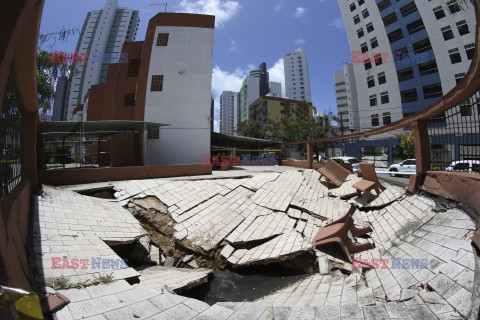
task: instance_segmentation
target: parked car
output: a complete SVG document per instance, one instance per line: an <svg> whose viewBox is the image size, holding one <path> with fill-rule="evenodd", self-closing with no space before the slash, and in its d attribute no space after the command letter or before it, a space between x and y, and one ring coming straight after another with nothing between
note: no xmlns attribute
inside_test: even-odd
<svg viewBox="0 0 480 320"><path fill-rule="evenodd" d="M325 163L328 159L328 157L324 156L319 156L319 162L321 163Z"/></svg>
<svg viewBox="0 0 480 320"><path fill-rule="evenodd" d="M461 161L457 161L453 162L450 166L445 169L445 171L459 171L472 173L473 172L479 173L480 171L480 161L478 160L463 160Z"/></svg>
<svg viewBox="0 0 480 320"><path fill-rule="evenodd" d="M406 159L400 163L391 165L389 168L390 176L402 175L401 174L402 172L407 173L415 173L416 171L416 159Z"/></svg>
<svg viewBox="0 0 480 320"><path fill-rule="evenodd" d="M354 157L349 157L345 156L343 157L332 157L331 159L341 164L350 164L352 168L352 171L355 172L359 169L359 161L358 159Z"/></svg>

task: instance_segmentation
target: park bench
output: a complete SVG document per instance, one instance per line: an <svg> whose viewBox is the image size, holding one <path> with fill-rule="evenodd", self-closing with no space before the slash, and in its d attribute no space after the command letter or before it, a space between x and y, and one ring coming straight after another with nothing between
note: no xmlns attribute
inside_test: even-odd
<svg viewBox="0 0 480 320"><path fill-rule="evenodd" d="M362 176L362 180L361 180L351 186L356 189L357 195L359 200L363 191L366 196L366 201L370 203L371 197L371 190L374 189L378 195L384 190L386 189L379 181L375 171L374 163L370 163L362 162L359 164Z"/></svg>
<svg viewBox="0 0 480 320"><path fill-rule="evenodd" d="M337 187L340 187L344 183L350 172L343 167L338 163L331 159L328 159L323 167L319 168L318 171L321 175L320 175L319 179L320 181L323 175L325 178Z"/></svg>
<svg viewBox="0 0 480 320"><path fill-rule="evenodd" d="M316 235L313 241L315 247L319 247L331 244L338 244L342 250L349 262L353 262L351 255L370 249L374 247L370 242L362 243L356 243L355 237L363 236L373 231L370 227L357 228L354 224L353 215L355 211L355 207L352 205L345 216L321 228Z"/></svg>

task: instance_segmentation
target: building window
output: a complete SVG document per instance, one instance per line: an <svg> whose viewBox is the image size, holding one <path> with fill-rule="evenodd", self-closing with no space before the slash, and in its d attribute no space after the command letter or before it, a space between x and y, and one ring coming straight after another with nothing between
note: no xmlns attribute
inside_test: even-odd
<svg viewBox="0 0 480 320"><path fill-rule="evenodd" d="M383 11L384 10L390 6L391 6L391 4L390 0L384 0L377 4L377 5L379 9L379 11Z"/></svg>
<svg viewBox="0 0 480 320"><path fill-rule="evenodd" d="M372 127L380 126L379 125L379 119L378 114L375 114L371 115L371 121Z"/></svg>
<svg viewBox="0 0 480 320"><path fill-rule="evenodd" d="M456 0L454 0L447 3L447 6L451 14L453 14L460 11L461 9L459 5Z"/></svg>
<svg viewBox="0 0 480 320"><path fill-rule="evenodd" d="M390 112L386 112L384 113L383 114L383 125L387 125L391 123L391 117Z"/></svg>
<svg viewBox="0 0 480 320"><path fill-rule="evenodd" d="M124 95L124 106L134 106L136 101L136 94L134 93L129 93Z"/></svg>
<svg viewBox="0 0 480 320"><path fill-rule="evenodd" d="M162 75L154 75L152 76L151 87L151 91L163 91L163 80L164 76Z"/></svg>
<svg viewBox="0 0 480 320"><path fill-rule="evenodd" d="M398 29L388 34L388 38L390 43L393 43L403 38L403 34L401 28Z"/></svg>
<svg viewBox="0 0 480 320"><path fill-rule="evenodd" d="M149 128L147 132L147 139L159 139L159 129L158 127L156 128Z"/></svg>
<svg viewBox="0 0 480 320"><path fill-rule="evenodd" d="M376 66L378 66L383 64L383 60L381 55L380 53L375 55L374 54L374 59Z"/></svg>
<svg viewBox="0 0 480 320"><path fill-rule="evenodd" d="M378 43L377 38L374 38L370 40L372 49L378 47Z"/></svg>
<svg viewBox="0 0 480 320"><path fill-rule="evenodd" d="M392 13L384 17L383 20L384 25L387 26L397 21L398 21L397 17L395 12L392 12Z"/></svg>
<svg viewBox="0 0 480 320"><path fill-rule="evenodd" d="M401 99L402 103L405 103L418 101L418 98L416 89L415 88L413 89L402 91L400 93L401 95Z"/></svg>
<svg viewBox="0 0 480 320"><path fill-rule="evenodd" d="M365 1L363 0L359 0L358 3L359 6L363 5Z"/></svg>
<svg viewBox="0 0 480 320"><path fill-rule="evenodd" d="M141 59L130 59L127 73L127 77L134 77L138 76L140 68Z"/></svg>
<svg viewBox="0 0 480 320"><path fill-rule="evenodd" d="M384 104L389 103L389 97L388 92L384 92L382 93L381 94L381 103Z"/></svg>
<svg viewBox="0 0 480 320"><path fill-rule="evenodd" d="M449 54L450 58L452 64L454 64L462 62L461 56L458 49L451 49L453 50L449 50Z"/></svg>
<svg viewBox="0 0 480 320"><path fill-rule="evenodd" d="M435 16L437 20L439 20L445 17L446 16L444 11L442 7L440 6L438 7L437 7L433 9L434 13Z"/></svg>
<svg viewBox="0 0 480 320"><path fill-rule="evenodd" d="M441 29L443 36L444 40L447 41L454 38L454 35L452 31L450 26L448 26L441 28Z"/></svg>
<svg viewBox="0 0 480 320"><path fill-rule="evenodd" d="M419 10L417 8L414 1L413 1L408 4L404 6L400 9L401 12L403 17L405 17Z"/></svg>
<svg viewBox="0 0 480 320"><path fill-rule="evenodd" d="M406 60L407 59L409 58L408 50L407 47L403 47L393 52L393 57L395 61L396 62L401 63L405 57ZM407 64L409 61L408 59Z"/></svg>
<svg viewBox="0 0 480 320"><path fill-rule="evenodd" d="M366 43L362 43L361 46L361 52L364 53L368 51L368 47Z"/></svg>
<svg viewBox="0 0 480 320"><path fill-rule="evenodd" d="M427 38L414 43L412 44L415 54L418 54L427 51L432 50L431 44L429 39Z"/></svg>
<svg viewBox="0 0 480 320"><path fill-rule="evenodd" d="M356 15L356 17L355 15L353 19L354 23L354 24L358 24L360 21L360 19L358 15Z"/></svg>
<svg viewBox="0 0 480 320"><path fill-rule="evenodd" d="M410 67L397 71L397 73L398 81L401 82L409 80L414 78L414 75L412 67Z"/></svg>
<svg viewBox="0 0 480 320"><path fill-rule="evenodd" d="M455 79L457 86L459 83L463 78L465 74L466 73L461 73L459 74L455 74Z"/></svg>
<svg viewBox="0 0 480 320"><path fill-rule="evenodd" d="M463 20L461 21L456 23L457 27L458 30L460 35L470 34L469 28L465 20Z"/></svg>
<svg viewBox="0 0 480 320"><path fill-rule="evenodd" d="M425 27L422 19L419 19L407 25L407 30L410 35L411 35L425 29Z"/></svg>
<svg viewBox="0 0 480 320"><path fill-rule="evenodd" d="M429 61L418 65L419 71L421 76L424 76L435 73L438 73L438 69L437 67L436 60L434 59Z"/></svg>
<svg viewBox="0 0 480 320"><path fill-rule="evenodd" d="M355 3L352 3L350 6L350 11L353 12L356 8Z"/></svg>
<svg viewBox="0 0 480 320"><path fill-rule="evenodd" d="M470 101L472 100L468 99L467 100L463 102L458 106L460 106L460 110L461 116L471 116L472 114L472 105Z"/></svg>
<svg viewBox="0 0 480 320"><path fill-rule="evenodd" d="M465 45L465 48L468 60L472 60L474 55L475 45L473 44L467 44L469 45Z"/></svg>
<svg viewBox="0 0 480 320"><path fill-rule="evenodd" d="M167 33L159 33L157 37L157 41L156 45L159 46L167 46L168 44L169 34Z"/></svg>
<svg viewBox="0 0 480 320"><path fill-rule="evenodd" d="M372 107L377 105L377 99L376 94L369 96L370 106Z"/></svg>
<svg viewBox="0 0 480 320"><path fill-rule="evenodd" d="M443 96L442 88L440 83L435 83L437 84L428 85L423 87L424 97L424 99L427 99L441 97Z"/></svg>
<svg viewBox="0 0 480 320"><path fill-rule="evenodd" d="M374 24L370 23L366 25L367 32L369 32L369 33L373 31L374 29L373 25Z"/></svg>
<svg viewBox="0 0 480 320"><path fill-rule="evenodd" d="M367 79L367 84L368 88L374 87L375 85L374 77L373 76L369 76Z"/></svg>
<svg viewBox="0 0 480 320"><path fill-rule="evenodd" d="M365 70L368 70L372 68L372 66L370 60L371 59L365 59L365 63L364 66Z"/></svg>
<svg viewBox="0 0 480 320"><path fill-rule="evenodd" d="M386 78L385 73L381 72L383 73L378 74L378 81L379 85L386 83Z"/></svg>
<svg viewBox="0 0 480 320"><path fill-rule="evenodd" d="M364 36L364 33L363 28L361 28L357 30L357 34L358 38L360 38Z"/></svg>
<svg viewBox="0 0 480 320"><path fill-rule="evenodd" d="M368 17L369 17L369 13L368 9L366 9L362 11L362 15L364 19Z"/></svg>

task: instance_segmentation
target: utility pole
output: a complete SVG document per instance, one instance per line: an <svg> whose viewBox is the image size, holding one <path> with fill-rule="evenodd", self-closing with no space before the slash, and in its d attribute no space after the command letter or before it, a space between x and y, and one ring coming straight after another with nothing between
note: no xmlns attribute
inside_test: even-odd
<svg viewBox="0 0 480 320"><path fill-rule="evenodd" d="M167 10L167 3L161 3L157 4L148 4L151 5L164 5L165 7L164 13L165 12L166 14Z"/></svg>
<svg viewBox="0 0 480 320"><path fill-rule="evenodd" d="M340 112L340 119L341 125L340 123L341 129L341 134L343 137L344 132L343 121L343 112Z"/></svg>

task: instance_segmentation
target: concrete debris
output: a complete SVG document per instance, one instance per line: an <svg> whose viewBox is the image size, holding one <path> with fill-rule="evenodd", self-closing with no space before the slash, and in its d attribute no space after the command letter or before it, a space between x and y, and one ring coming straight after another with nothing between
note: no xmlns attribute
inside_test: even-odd
<svg viewBox="0 0 480 320"><path fill-rule="evenodd" d="M199 267L195 260L193 260L189 262L188 265L193 268L196 269L200 268Z"/></svg>
<svg viewBox="0 0 480 320"><path fill-rule="evenodd" d="M169 267L174 267L175 261L175 259L171 257L167 256L165 261L164 266Z"/></svg>

